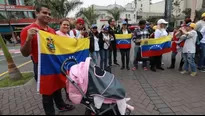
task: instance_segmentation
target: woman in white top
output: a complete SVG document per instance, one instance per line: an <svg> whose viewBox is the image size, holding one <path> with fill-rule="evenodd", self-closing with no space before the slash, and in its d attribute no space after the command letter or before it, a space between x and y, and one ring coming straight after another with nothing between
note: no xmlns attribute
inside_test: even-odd
<svg viewBox="0 0 205 116"><path fill-rule="evenodd" d="M158 23L158 27L155 32L155 33L154 37L155 35L155 39L160 38L164 36L168 36L168 34L165 28L166 28L166 27L168 23L168 21L167 23L164 19L160 19L159 21L158 19L157 25ZM156 68L162 70L164 70L164 67L163 69L161 65L162 63L162 55L158 56L155 56L151 58L151 70L155 72L156 72Z"/></svg>
<svg viewBox="0 0 205 116"><path fill-rule="evenodd" d="M63 36L70 37L68 34L69 31L70 33L70 24L69 20L65 19L61 19L63 20L60 20L60 30L56 31L56 34L60 36Z"/></svg>
<svg viewBox="0 0 205 116"><path fill-rule="evenodd" d="M90 35L90 50L89 48L91 57L96 65L97 63L98 65L99 51L100 51L99 44L99 34L97 30L98 29L96 24L93 24L92 27L91 31L89 35Z"/></svg>
<svg viewBox="0 0 205 116"><path fill-rule="evenodd" d="M99 36L99 40L100 54L100 60L101 58L100 63L100 68L103 69L107 69L108 63L108 57L110 46L110 36L108 32L108 26L104 26L102 31L101 32Z"/></svg>

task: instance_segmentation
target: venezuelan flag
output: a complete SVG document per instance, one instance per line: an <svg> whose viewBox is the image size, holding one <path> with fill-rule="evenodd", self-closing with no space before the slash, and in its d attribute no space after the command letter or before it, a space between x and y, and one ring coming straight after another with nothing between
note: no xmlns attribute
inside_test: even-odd
<svg viewBox="0 0 205 116"><path fill-rule="evenodd" d="M38 84L37 91L41 94L47 95L51 95L55 91L65 87L66 78L61 72L61 66L64 61L68 58L72 58L78 61L78 62L85 61L86 59L89 55L89 39L85 38L81 39L76 39L59 36L48 33L43 31L39 31L38 38L38 50L39 58L38 65L39 63L38 72L39 70L38 79ZM70 67L65 68L69 71Z"/></svg>
<svg viewBox="0 0 205 116"><path fill-rule="evenodd" d="M117 48L122 49L127 49L131 48L131 42L132 34L116 34L115 37L116 35Z"/></svg>
<svg viewBox="0 0 205 116"><path fill-rule="evenodd" d="M167 53L171 51L171 36L166 36L161 38L155 39L146 39L141 41L141 51L142 57L160 56L161 55L165 53Z"/></svg>

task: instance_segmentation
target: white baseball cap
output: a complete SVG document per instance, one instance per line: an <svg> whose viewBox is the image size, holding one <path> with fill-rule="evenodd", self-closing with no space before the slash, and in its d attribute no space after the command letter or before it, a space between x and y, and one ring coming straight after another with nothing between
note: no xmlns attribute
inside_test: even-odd
<svg viewBox="0 0 205 116"><path fill-rule="evenodd" d="M160 19L160 21L159 19L157 23L158 25L163 24L168 24L168 22L163 19Z"/></svg>

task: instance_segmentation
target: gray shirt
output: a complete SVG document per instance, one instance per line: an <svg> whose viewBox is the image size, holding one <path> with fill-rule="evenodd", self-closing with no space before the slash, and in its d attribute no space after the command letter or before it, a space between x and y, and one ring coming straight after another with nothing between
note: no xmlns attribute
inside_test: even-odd
<svg viewBox="0 0 205 116"><path fill-rule="evenodd" d="M196 31L199 31L199 33L204 26L205 26L205 21L201 20L197 22L196 25Z"/></svg>
<svg viewBox="0 0 205 116"><path fill-rule="evenodd" d="M187 35L183 49L183 53L196 53L196 47L197 33L195 30L193 30L187 33L189 34Z"/></svg>

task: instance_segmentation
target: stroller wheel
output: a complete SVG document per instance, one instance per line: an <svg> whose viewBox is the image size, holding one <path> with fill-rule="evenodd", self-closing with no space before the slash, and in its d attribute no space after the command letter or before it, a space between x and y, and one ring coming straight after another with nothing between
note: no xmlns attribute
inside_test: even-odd
<svg viewBox="0 0 205 116"><path fill-rule="evenodd" d="M92 111L87 108L85 110L85 115L95 115Z"/></svg>
<svg viewBox="0 0 205 116"><path fill-rule="evenodd" d="M131 113L132 112L128 109L126 109L126 111L125 115L130 115Z"/></svg>

